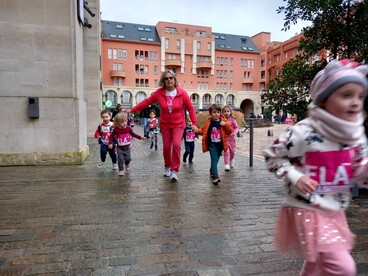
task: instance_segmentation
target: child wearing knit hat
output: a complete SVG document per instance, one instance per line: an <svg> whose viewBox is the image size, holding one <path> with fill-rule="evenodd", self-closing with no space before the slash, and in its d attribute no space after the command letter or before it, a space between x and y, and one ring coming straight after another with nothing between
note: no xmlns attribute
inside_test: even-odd
<svg viewBox="0 0 368 276"><path fill-rule="evenodd" d="M368 66L362 66L358 63L347 60L338 61L334 60L315 76L312 82L310 91L312 102L309 106L309 117L289 128L271 145L263 151L268 170L284 180L286 193L283 205L280 211L276 222L275 241L277 248L283 253L295 250L306 259L300 275L356 275L356 265L350 253L354 242L354 236L349 228L345 213L351 198L351 189L353 181L362 187L368 188L368 170L367 139L364 134L363 121L363 104L368 92Z"/></svg>

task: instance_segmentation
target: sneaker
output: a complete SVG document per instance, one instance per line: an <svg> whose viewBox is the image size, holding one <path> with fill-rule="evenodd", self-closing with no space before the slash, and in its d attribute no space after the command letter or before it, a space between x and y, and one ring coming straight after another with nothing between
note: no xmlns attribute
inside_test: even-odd
<svg viewBox="0 0 368 276"><path fill-rule="evenodd" d="M128 171L130 170L130 165L128 164L129 165L125 165L125 170Z"/></svg>
<svg viewBox="0 0 368 276"><path fill-rule="evenodd" d="M118 176L124 176L125 174L124 170L118 172Z"/></svg>
<svg viewBox="0 0 368 276"><path fill-rule="evenodd" d="M230 166L233 167L234 167L235 162L233 158L231 161L230 159Z"/></svg>
<svg viewBox="0 0 368 276"><path fill-rule="evenodd" d="M178 177L175 171L172 171L171 174L170 179L173 181L177 181L178 179Z"/></svg>
<svg viewBox="0 0 368 276"><path fill-rule="evenodd" d="M166 168L166 166L164 170L163 176L168 177L172 174L171 173L170 168Z"/></svg>
<svg viewBox="0 0 368 276"><path fill-rule="evenodd" d="M105 163L101 161L101 163L100 161L97 165L98 168L102 168L104 164Z"/></svg>
<svg viewBox="0 0 368 276"><path fill-rule="evenodd" d="M212 181L212 182L214 185L218 185L218 183L222 181L220 179L217 175L217 177L214 177Z"/></svg>
<svg viewBox="0 0 368 276"><path fill-rule="evenodd" d="M212 182L215 186L216 185L220 182L221 182L221 181L218 175L217 174L213 174L212 178Z"/></svg>
<svg viewBox="0 0 368 276"><path fill-rule="evenodd" d="M186 163L186 159L183 158L183 163Z"/></svg>
<svg viewBox="0 0 368 276"><path fill-rule="evenodd" d="M227 164L225 166L225 171L230 171L230 166L231 165Z"/></svg>
<svg viewBox="0 0 368 276"><path fill-rule="evenodd" d="M155 145L155 151L159 150L158 149L157 145L156 147Z"/></svg>
<svg viewBox="0 0 368 276"><path fill-rule="evenodd" d="M118 164L117 163L113 163L112 169L114 170L118 170Z"/></svg>

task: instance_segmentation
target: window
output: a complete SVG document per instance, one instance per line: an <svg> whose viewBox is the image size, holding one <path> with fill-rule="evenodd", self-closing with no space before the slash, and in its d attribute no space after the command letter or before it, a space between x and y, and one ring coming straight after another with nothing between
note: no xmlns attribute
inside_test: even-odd
<svg viewBox="0 0 368 276"><path fill-rule="evenodd" d="M235 97L232 95L228 95L226 99L226 104L232 106L234 106L235 102ZM232 85L231 83L230 85Z"/></svg>
<svg viewBox="0 0 368 276"><path fill-rule="evenodd" d="M181 47L181 43L180 39L177 39L177 49L179 50Z"/></svg>
<svg viewBox="0 0 368 276"><path fill-rule="evenodd" d="M117 35L115 34L110 34L110 37L113 38L117 38Z"/></svg>
<svg viewBox="0 0 368 276"><path fill-rule="evenodd" d="M110 47L108 50L108 59L112 59L112 50Z"/></svg>
<svg viewBox="0 0 368 276"><path fill-rule="evenodd" d="M123 84L123 78L121 77L118 78L119 86L122 86Z"/></svg>
<svg viewBox="0 0 368 276"><path fill-rule="evenodd" d="M207 35L206 31L196 31L196 35L200 37L206 37Z"/></svg>
<svg viewBox="0 0 368 276"><path fill-rule="evenodd" d="M119 33L118 38L120 39L124 39L126 37L124 35L120 35Z"/></svg>
<svg viewBox="0 0 368 276"><path fill-rule="evenodd" d="M120 49L118 49L118 59L122 59L122 50Z"/></svg>
<svg viewBox="0 0 368 276"><path fill-rule="evenodd" d="M145 65L144 70L145 74L148 74L149 70L148 69L148 65Z"/></svg>
<svg viewBox="0 0 368 276"><path fill-rule="evenodd" d="M117 49L113 49L113 59L117 59Z"/></svg>
<svg viewBox="0 0 368 276"><path fill-rule="evenodd" d="M211 44L209 41L207 44L207 49L210 53L211 49Z"/></svg>
<svg viewBox="0 0 368 276"><path fill-rule="evenodd" d="M146 94L144 92L140 91L136 94L136 100L137 104L144 100L146 98Z"/></svg>
<svg viewBox="0 0 368 276"><path fill-rule="evenodd" d="M200 51L201 49L201 42L198 41L197 44L197 50Z"/></svg>
<svg viewBox="0 0 368 276"><path fill-rule="evenodd" d="M154 66L154 75L157 75L158 73L158 66Z"/></svg>
<svg viewBox="0 0 368 276"><path fill-rule="evenodd" d="M167 37L165 40L165 49L168 49L169 47L169 40Z"/></svg>
<svg viewBox="0 0 368 276"><path fill-rule="evenodd" d="M158 53L156 52L154 52L154 61L157 61L158 57Z"/></svg>
<svg viewBox="0 0 368 276"><path fill-rule="evenodd" d="M117 96L115 92L116 91L110 90L108 90L105 94L105 101L109 100L114 103L116 103Z"/></svg>
<svg viewBox="0 0 368 276"><path fill-rule="evenodd" d="M233 66L234 62L234 58L230 58L230 66Z"/></svg>
<svg viewBox="0 0 368 276"><path fill-rule="evenodd" d="M120 25L116 25L117 30L118 29L122 29L123 27L123 26L119 24Z"/></svg>
<svg viewBox="0 0 368 276"><path fill-rule="evenodd" d="M123 70L123 65L124 64L120 63L118 65L118 70L121 71Z"/></svg>
<svg viewBox="0 0 368 276"><path fill-rule="evenodd" d="M230 79L234 78L233 77L233 71L231 70L230 69L229 74Z"/></svg>
<svg viewBox="0 0 368 276"><path fill-rule="evenodd" d="M123 59L126 60L127 58L127 50L123 50Z"/></svg>
<svg viewBox="0 0 368 276"><path fill-rule="evenodd" d="M117 64L115 63L113 63L113 70L117 70Z"/></svg>
<svg viewBox="0 0 368 276"><path fill-rule="evenodd" d="M117 83L117 77L114 77L113 80L113 85L115 85L116 87Z"/></svg>
<svg viewBox="0 0 368 276"><path fill-rule="evenodd" d="M176 28L168 27L165 28L165 33L167 33L176 34L177 32Z"/></svg>
<svg viewBox="0 0 368 276"><path fill-rule="evenodd" d="M121 103L124 104L129 104L133 103L131 101L131 93L129 91L125 90L124 90L121 96Z"/></svg>

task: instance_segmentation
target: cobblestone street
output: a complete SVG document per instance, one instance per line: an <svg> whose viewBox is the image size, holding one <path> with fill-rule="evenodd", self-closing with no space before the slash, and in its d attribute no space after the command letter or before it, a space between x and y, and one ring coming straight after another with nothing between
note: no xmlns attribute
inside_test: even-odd
<svg viewBox="0 0 368 276"><path fill-rule="evenodd" d="M261 150L268 144L284 129L286 125L273 126L273 138L267 135L267 128L254 130L254 165L249 167L249 131L238 139L238 150L234 171L224 172L222 158L218 164L222 182L217 187L212 184L209 177L209 154L201 153L201 144L197 142L193 165L182 164L178 182L174 183L162 176L163 168L161 137L159 137L159 151L149 151L149 141L133 140L131 172L120 178L108 163L101 170L95 166L99 160L99 147L96 140L89 138L90 154L85 163L78 166L0 167L0 275L187 275L209 276L218 275L273 275L277 276L298 275L303 261L296 256L281 256L273 246L274 221L282 200L282 182L275 179L266 169L261 157ZM353 200L348 212L349 223L353 232L358 236L353 255L358 267L358 275L368 275L368 193L364 190L359 197ZM135 131L142 134L142 127L136 126Z"/></svg>

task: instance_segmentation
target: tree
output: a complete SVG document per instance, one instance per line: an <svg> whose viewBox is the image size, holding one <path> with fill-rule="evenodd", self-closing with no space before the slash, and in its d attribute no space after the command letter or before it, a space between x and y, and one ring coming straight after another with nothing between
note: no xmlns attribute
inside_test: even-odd
<svg viewBox="0 0 368 276"><path fill-rule="evenodd" d="M300 55L290 61L283 66L281 73L277 77L270 81L262 95L262 102L267 105L268 112L273 111L279 112L280 110L288 113L297 115L298 119L302 119L306 116L307 106L310 101L309 96L309 90L311 81L317 72L323 68L326 63L325 59L318 63L314 63L311 67L307 62L306 58Z"/></svg>
<svg viewBox="0 0 368 276"><path fill-rule="evenodd" d="M309 57L316 54L320 54L323 51L329 51L329 55L333 58L349 58L361 62L368 62L368 2L359 0L285 0L287 6L282 6L277 9L277 13L284 13L285 19L283 31L290 29L291 24L295 24L300 20L311 22L311 26L303 28L304 37L300 42L298 56L284 65L279 75L275 79L271 80L262 95L262 101L268 107L269 111L278 111L282 110L289 113L298 115L298 119L305 117L308 103L310 102L309 95L309 90L311 82L316 73L326 65L326 60L321 60L318 62L310 65L308 61Z"/></svg>

